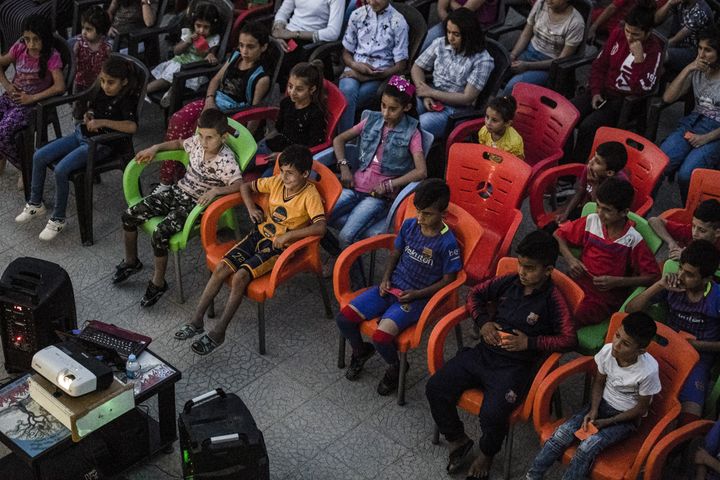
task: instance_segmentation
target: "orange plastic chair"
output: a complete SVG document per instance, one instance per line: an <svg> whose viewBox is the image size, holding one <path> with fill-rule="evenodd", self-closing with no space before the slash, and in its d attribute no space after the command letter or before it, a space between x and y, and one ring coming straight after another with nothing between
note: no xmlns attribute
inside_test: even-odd
<svg viewBox="0 0 720 480"><path fill-rule="evenodd" d="M559 93L544 87L525 83L518 83L513 87L512 94L517 103L517 109L513 122L513 126L523 138L526 163L531 166L530 183L541 172L557 164L564 154L563 148L579 120L579 112L571 102ZM449 150L452 143L467 142L469 138L472 143L477 143L477 133L484 124L484 110L481 118L475 119L460 123L450 134L446 143L446 158L449 158Z"/></svg>
<svg viewBox="0 0 720 480"><path fill-rule="evenodd" d="M458 350L462 349L462 336L460 322L471 318L464 306L456 309L444 317L432 330L428 344L428 369L431 376L444 365L444 350L447 337L454 328L458 344ZM552 370L556 368L562 355L558 353L552 353L543 362L537 373L525 400L513 413L510 418L510 427L505 445L504 470L505 479L509 479L514 433L514 424L521 422L526 422L530 419L535 395L542 381ZM554 268L551 278L555 284L560 290L568 304L570 311L574 312L584 297L584 292L571 278ZM458 402L458 406L475 417L479 414L484 395L480 389L470 389L463 393ZM518 269L518 258L504 257L499 260L496 272L498 276L516 273ZM436 425L434 432L433 443L439 443L439 431Z"/></svg>
<svg viewBox="0 0 720 480"><path fill-rule="evenodd" d="M698 169L693 170L691 178L687 200L684 208L677 208L668 210L660 214L660 218L688 224L692 222L693 213L699 204L704 201L710 199L715 199L720 200L720 171L711 169Z"/></svg>
<svg viewBox="0 0 720 480"><path fill-rule="evenodd" d="M474 284L493 274L498 259L507 255L514 236L522 220L522 214L519 210L531 172L530 166L510 153L484 145L460 143L451 146L447 164L446 180L451 190L451 201L464 209L479 221L484 230L483 240L472 253L470 261L465 263L465 270L468 276L468 283Z"/></svg>
<svg viewBox="0 0 720 480"><path fill-rule="evenodd" d="M602 451L595 461L590 478L607 480L636 479L651 450L678 415L681 409L677 396L688 375L699 359L698 353L682 336L665 325L657 323L657 333L663 345L653 340L647 350L658 362L662 391L653 397L648 415L642 420L640 427L634 434L621 442ZM552 396L563 381L572 375L583 374L594 375L597 370L593 356L583 356L561 366L548 375L538 390L533 407L533 420L535 429L543 443L551 436L558 425L564 422L565 418L554 420L550 419L550 404ZM605 343L611 342L616 331L627 314L623 313L616 313L612 316ZM577 444L567 449L562 460L568 463L574 454Z"/></svg>
<svg viewBox="0 0 720 480"><path fill-rule="evenodd" d="M661 480L664 466L668 455L680 445L694 438L703 437L712 429L714 422L709 420L698 420L687 424L665 435L653 448L648 457L643 478L645 480Z"/></svg>
<svg viewBox="0 0 720 480"><path fill-rule="evenodd" d="M635 189L635 197L630 210L643 217L651 210L653 203L652 193L669 162L667 155L657 146L645 138L629 131L608 127L602 127L597 130L591 152L595 151L598 145L610 141L617 141L623 143L627 149L628 159L625 169L631 183ZM559 178L569 176L578 177L582 174L585 164L571 163L551 168L540 174L530 187L529 197L531 215L535 224L541 228L553 221L560 210L552 211L546 211L543 196L549 189L553 188Z"/></svg>
<svg viewBox="0 0 720 480"><path fill-rule="evenodd" d="M405 405L406 360L408 350L415 348L420 344L425 326L433 319L438 318L457 306L459 289L466 281L465 271L461 270L454 281L435 293L425 307L417 323L401 332L395 339L400 356L400 373L397 404ZM392 250L396 234L382 234L359 241L346 248L337 259L333 273L333 283L335 296L341 309L348 305L354 298L367 289L353 291L350 284L350 266L364 254L381 249ZM443 221L452 229L461 248L463 265L467 265L472 251L484 235L483 228L470 214L451 202ZM414 217L414 208L407 208L414 196L412 194L399 208L395 218L405 220ZM370 338L377 328L379 318L364 321L361 325L361 332ZM345 338L340 334L339 343L338 368L345 368Z"/></svg>
<svg viewBox="0 0 720 480"><path fill-rule="evenodd" d="M274 296L278 286L301 272L313 272L317 278L325 308L327 317L332 319L332 312L322 276L322 265L319 249L320 236L310 236L293 243L280 255L271 272L251 281L244 295L258 304L258 329L260 354L265 354L265 321L264 302ZM201 229L201 241L206 254L206 264L212 272L226 253L235 244L236 240L220 242L217 237L218 222L224 211L243 203L240 192L222 197L207 208L202 218ZM313 162L313 170L317 175L317 180L312 180L322 197L326 216L330 214L342 190L341 186L335 175L325 166L317 162ZM267 216L267 195L256 195L255 200L263 209ZM212 304L208 316L215 316Z"/></svg>

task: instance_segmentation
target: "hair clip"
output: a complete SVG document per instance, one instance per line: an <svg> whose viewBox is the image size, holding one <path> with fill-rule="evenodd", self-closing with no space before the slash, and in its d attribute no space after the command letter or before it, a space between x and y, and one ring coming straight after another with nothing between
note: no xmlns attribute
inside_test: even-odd
<svg viewBox="0 0 720 480"><path fill-rule="evenodd" d="M412 97L415 93L416 90L415 86L402 76L393 75L388 82L388 85L394 86L394 87Z"/></svg>

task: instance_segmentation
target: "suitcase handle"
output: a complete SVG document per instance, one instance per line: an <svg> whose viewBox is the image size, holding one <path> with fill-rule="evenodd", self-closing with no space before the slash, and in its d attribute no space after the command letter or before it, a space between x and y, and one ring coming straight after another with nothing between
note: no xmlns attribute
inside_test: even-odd
<svg viewBox="0 0 720 480"><path fill-rule="evenodd" d="M233 433L231 434L227 434L211 437L202 442L203 448L207 448L209 450L224 450L235 446L239 447L247 445L247 443L244 438L244 435L242 441L239 433Z"/></svg>
<svg viewBox="0 0 720 480"><path fill-rule="evenodd" d="M198 396L186 402L182 411L186 414L190 413L191 409L196 405L200 403L208 400L217 396L224 398L226 397L226 394L222 388L217 388L214 390L212 390Z"/></svg>

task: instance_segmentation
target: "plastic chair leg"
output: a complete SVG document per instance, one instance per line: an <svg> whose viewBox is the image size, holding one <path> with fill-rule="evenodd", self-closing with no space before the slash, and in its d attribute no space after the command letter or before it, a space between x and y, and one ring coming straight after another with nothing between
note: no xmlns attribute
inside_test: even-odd
<svg viewBox="0 0 720 480"><path fill-rule="evenodd" d="M331 319L333 318L333 314L328 294L322 275L316 275L325 309L326 318Z"/></svg>
<svg viewBox="0 0 720 480"><path fill-rule="evenodd" d="M407 352L400 352L400 367L399 376L398 393L397 404L401 406L405 405L405 392L406 386L407 366Z"/></svg>
<svg viewBox="0 0 720 480"><path fill-rule="evenodd" d="M339 341L338 356L337 365L339 369L345 368L346 342L344 337L341 332L339 335Z"/></svg>
<svg viewBox="0 0 720 480"><path fill-rule="evenodd" d="M180 251L173 251L173 257L176 280L178 292L178 300L180 304L185 303L184 293L183 289L181 269L180 260Z"/></svg>
<svg viewBox="0 0 720 480"><path fill-rule="evenodd" d="M510 475L513 443L514 439L514 426L511 424L509 428L505 443L504 463L504 467L503 474L505 480L510 480Z"/></svg>
<svg viewBox="0 0 720 480"><path fill-rule="evenodd" d="M265 337L265 319L264 302L258 302L258 329L259 349L259 353L263 356L266 352Z"/></svg>
<svg viewBox="0 0 720 480"><path fill-rule="evenodd" d="M436 424L434 427L432 440L432 444L437 445L440 443L439 435L440 436L439 428Z"/></svg>

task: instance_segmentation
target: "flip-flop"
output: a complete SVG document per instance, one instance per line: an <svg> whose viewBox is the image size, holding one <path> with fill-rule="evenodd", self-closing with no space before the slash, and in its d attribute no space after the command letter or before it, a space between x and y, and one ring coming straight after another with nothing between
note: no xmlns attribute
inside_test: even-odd
<svg viewBox="0 0 720 480"><path fill-rule="evenodd" d="M186 340L195 336L196 335L204 333L204 329L202 327L198 329L191 324L184 324L176 333L175 331L174 337L179 340Z"/></svg>
<svg viewBox="0 0 720 480"><path fill-rule="evenodd" d="M451 474L457 472L461 467L465 461L467 456L471 451L474 444L473 439L468 439L465 443L453 450L449 455L448 463L446 468L447 472Z"/></svg>
<svg viewBox="0 0 720 480"><path fill-rule="evenodd" d="M206 333L200 339L192 343L191 347L192 351L199 355L207 355L213 351L221 345L212 340Z"/></svg>

